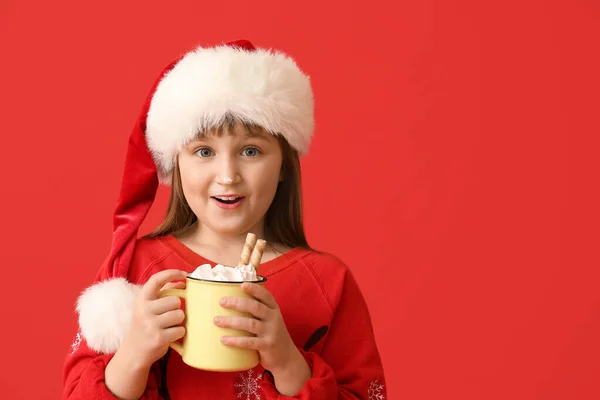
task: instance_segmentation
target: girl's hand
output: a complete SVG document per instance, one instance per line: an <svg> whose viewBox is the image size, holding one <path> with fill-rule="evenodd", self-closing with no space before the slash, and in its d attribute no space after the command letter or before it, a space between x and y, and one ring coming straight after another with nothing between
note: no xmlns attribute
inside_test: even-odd
<svg viewBox="0 0 600 400"><path fill-rule="evenodd" d="M187 272L178 270L166 270L157 273L150 277L135 300L130 326L122 347L126 348L128 354L135 355L141 367L149 367L167 352L169 344L183 337L185 333L185 327L179 326L183 321L185 316L181 306L181 300L175 296L169 296L162 298L157 298L161 289L186 287L184 282L172 283L173 280L185 279Z"/></svg>
<svg viewBox="0 0 600 400"><path fill-rule="evenodd" d="M220 300L220 305L225 308L251 314L255 318L239 317L215 317L215 326L246 331L256 335L255 337L231 337L225 336L220 339L225 345L258 350L260 357L261 365L272 373L278 390L282 394L291 396L297 393L312 374L309 366L289 335L277 302L269 291L261 285L244 282L241 289L254 298L230 297L225 297Z"/></svg>

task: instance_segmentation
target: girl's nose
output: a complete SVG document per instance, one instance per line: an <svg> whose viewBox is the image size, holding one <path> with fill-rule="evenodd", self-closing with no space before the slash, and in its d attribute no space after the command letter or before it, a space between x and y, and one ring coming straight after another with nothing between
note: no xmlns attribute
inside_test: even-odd
<svg viewBox="0 0 600 400"><path fill-rule="evenodd" d="M228 176L218 176L216 181L217 181L218 184L223 185L231 185L239 182L239 175L234 176L236 177Z"/></svg>
<svg viewBox="0 0 600 400"><path fill-rule="evenodd" d="M235 184L239 182L241 178L238 172L237 167L233 161L227 160L223 160L220 166L219 164L219 169L218 173L216 177L216 182L221 185L231 185Z"/></svg>

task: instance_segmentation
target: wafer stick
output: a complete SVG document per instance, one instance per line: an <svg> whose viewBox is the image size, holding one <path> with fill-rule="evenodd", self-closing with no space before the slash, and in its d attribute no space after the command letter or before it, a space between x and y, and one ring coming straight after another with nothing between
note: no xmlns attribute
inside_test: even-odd
<svg viewBox="0 0 600 400"><path fill-rule="evenodd" d="M253 251L251 255L250 262L250 264L254 266L254 267L257 272L262 258L262 256L266 246L266 241L264 240L259 239L257 241Z"/></svg>
<svg viewBox="0 0 600 400"><path fill-rule="evenodd" d="M256 235L252 233L248 233L246 239L241 255L240 261L238 264L239 267L246 265L250 262L250 258L253 250L255 248L256 242Z"/></svg>

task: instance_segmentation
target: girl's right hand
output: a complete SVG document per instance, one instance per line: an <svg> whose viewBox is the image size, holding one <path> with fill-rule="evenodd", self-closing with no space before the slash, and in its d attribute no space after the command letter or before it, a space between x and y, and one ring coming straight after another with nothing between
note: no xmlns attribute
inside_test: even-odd
<svg viewBox="0 0 600 400"><path fill-rule="evenodd" d="M143 287L134 302L130 326L122 345L126 349L126 353L136 357L140 367L149 367L156 361L166 354L170 344L182 338L185 334L185 327L179 326L184 320L185 316L181 306L181 301L179 297L173 296L158 298L160 292L163 288L180 286L181 285L168 283L175 280L182 280L186 278L188 272L177 270L165 270L152 275Z"/></svg>

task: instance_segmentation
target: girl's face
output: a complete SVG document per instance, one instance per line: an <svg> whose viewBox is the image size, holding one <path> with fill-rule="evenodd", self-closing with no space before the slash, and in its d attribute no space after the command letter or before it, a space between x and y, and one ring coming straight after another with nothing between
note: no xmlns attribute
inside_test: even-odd
<svg viewBox="0 0 600 400"><path fill-rule="evenodd" d="M197 217L201 229L207 228L220 235L233 236L242 235L250 231L262 234L264 226L264 217L275 195L280 178L282 163L282 150L277 138L263 131L259 134L250 132L240 124L236 124L233 130L219 135L208 133L185 146L179 154L179 165L183 193L191 209Z"/></svg>

